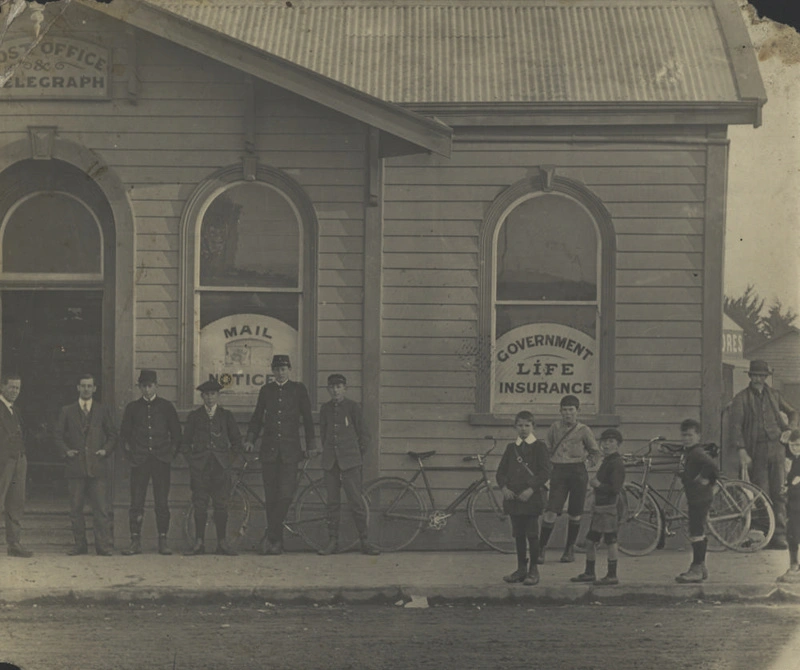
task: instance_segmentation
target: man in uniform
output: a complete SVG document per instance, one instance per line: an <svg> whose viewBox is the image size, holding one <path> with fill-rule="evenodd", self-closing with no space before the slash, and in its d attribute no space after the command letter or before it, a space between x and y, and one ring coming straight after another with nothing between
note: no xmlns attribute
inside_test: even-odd
<svg viewBox="0 0 800 670"><path fill-rule="evenodd" d="M734 446L738 451L741 468L748 468L750 480L767 492L772 501L775 514L775 532L767 548L786 550L786 503L784 490L785 472L785 447L780 441L782 434L798 425L798 415L795 409L786 403L780 393L766 384L766 379L771 373L768 363L762 360L752 360L749 367L750 384L733 398L730 410L730 429ZM781 414L785 413L788 423Z"/></svg>
<svg viewBox="0 0 800 670"><path fill-rule="evenodd" d="M21 390L21 377L16 374L3 374L0 380L0 507L3 511L8 556L28 558L34 554L20 544L21 519L24 511L27 465L22 420L18 409L14 404Z"/></svg>
<svg viewBox="0 0 800 670"><path fill-rule="evenodd" d="M55 444L66 458L65 476L67 480L70 499L70 517L74 538L74 545L67 555L79 555L88 553L84 515L84 507L87 496L93 513L93 526L96 553L101 556L111 556L112 539L110 535L107 483L109 474L108 457L117 445L117 428L111 409L94 400L96 386L93 374L83 374L78 381L78 401L65 406L61 410L54 434Z"/></svg>
<svg viewBox="0 0 800 670"><path fill-rule="evenodd" d="M123 448L131 463L130 485L131 501L129 517L131 545L121 553L127 556L141 553L141 532L146 494L150 479L152 478L159 554L170 555L167 543L170 514L168 506L170 483L171 463L181 443L181 428L177 413L173 404L157 395L157 373L152 370L142 370L137 383L143 397L126 405L120 433Z"/></svg>
<svg viewBox="0 0 800 670"><path fill-rule="evenodd" d="M308 391L302 383L289 380L291 365L289 355L274 355L271 365L274 379L261 388L253 415L249 422L245 447L249 451L253 449L253 443L264 430L261 445L262 476L265 493L267 527L261 550L263 554L276 555L283 553L283 523L290 507L298 482L297 470L299 462L316 452L314 427ZM304 427L306 450L301 447L300 430L301 420Z"/></svg>
<svg viewBox="0 0 800 670"><path fill-rule="evenodd" d="M216 554L231 556L237 555L226 540L228 513L227 506L231 483L230 469L238 453L242 448L242 437L233 414L219 405L219 393L223 388L217 381L209 380L197 387L203 400L203 406L192 411L188 417L181 450L190 468L192 499L195 517L196 539L194 546L184 554L189 556L205 554L205 531L209 498L213 500L214 518L217 540Z"/></svg>

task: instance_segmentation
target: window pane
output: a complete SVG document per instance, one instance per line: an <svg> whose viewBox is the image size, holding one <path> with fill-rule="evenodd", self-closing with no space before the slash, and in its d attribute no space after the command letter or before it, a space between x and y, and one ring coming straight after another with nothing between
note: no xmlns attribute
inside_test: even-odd
<svg viewBox="0 0 800 670"><path fill-rule="evenodd" d="M557 323L574 328L593 338L596 338L596 307L591 305L565 306L550 306L498 305L496 309L496 340L511 330L522 325L544 323Z"/></svg>
<svg viewBox="0 0 800 670"><path fill-rule="evenodd" d="M236 185L217 196L207 209L202 222L200 238L200 284L207 286L299 287L300 267L300 225L296 215L286 198L274 189L262 183L248 183Z"/></svg>
<svg viewBox="0 0 800 670"><path fill-rule="evenodd" d="M62 193L41 193L33 196L17 207L8 219L2 241L2 264L3 272L101 274L101 235L95 218L83 203Z"/></svg>
<svg viewBox="0 0 800 670"><path fill-rule="evenodd" d="M510 213L498 232L497 246L497 300L527 300L534 301L597 300L597 236L593 220L583 208L568 198L556 195L548 194L526 200Z"/></svg>

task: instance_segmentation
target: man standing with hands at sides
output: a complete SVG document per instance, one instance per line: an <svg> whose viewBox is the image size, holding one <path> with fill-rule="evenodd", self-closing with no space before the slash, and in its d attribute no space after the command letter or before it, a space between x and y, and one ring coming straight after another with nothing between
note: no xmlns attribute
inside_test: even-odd
<svg viewBox="0 0 800 670"><path fill-rule="evenodd" d="M786 535L785 460L785 447L780 440L783 435L788 436L789 428L798 428L798 412L785 401L780 393L767 385L766 380L771 373L768 363L762 360L751 360L749 370L750 384L736 395L732 401L730 411L730 430L734 447L738 450L740 466L747 469L751 481L766 491L772 500L775 516L775 533L766 549L787 549ZM788 418L788 424L781 415L782 411Z"/></svg>
<svg viewBox="0 0 800 670"><path fill-rule="evenodd" d="M55 444L66 457L65 476L67 480L70 499L70 517L75 544L67 553L72 556L88 553L84 515L84 507L87 496L93 513L93 527L96 554L102 556L111 556L112 539L110 535L108 501L107 503L108 455L116 448L117 432L115 421L110 408L94 400L96 386L93 374L84 374L78 380L78 401L62 408L56 425L54 437Z"/></svg>
<svg viewBox="0 0 800 670"><path fill-rule="evenodd" d="M20 540L21 518L24 510L27 467L22 420L18 409L14 404L21 390L21 377L17 374L5 373L0 378L0 507L3 511L7 544L7 552L9 556L28 558L34 553L22 547Z"/></svg>
<svg viewBox="0 0 800 670"><path fill-rule="evenodd" d="M317 453L314 427L308 391L302 383L289 380L291 362L288 355L274 355L271 366L274 379L261 387L255 409L249 423L245 445L246 451L252 451L255 441L264 430L261 445L262 476L265 495L267 526L261 549L263 555L278 555L283 553L283 525L298 484L297 468L299 462ZM304 428L306 450L302 448L300 436L301 421Z"/></svg>
<svg viewBox="0 0 800 670"><path fill-rule="evenodd" d="M170 484L171 463L181 443L181 425L173 404L157 395L157 373L152 370L142 370L137 383L143 397L126 405L120 433L123 448L131 463L130 483L131 503L129 513L131 545L121 553L127 556L142 553L141 532L146 494L149 482L152 477L159 554L168 555L172 553L166 544L170 518L168 499Z"/></svg>

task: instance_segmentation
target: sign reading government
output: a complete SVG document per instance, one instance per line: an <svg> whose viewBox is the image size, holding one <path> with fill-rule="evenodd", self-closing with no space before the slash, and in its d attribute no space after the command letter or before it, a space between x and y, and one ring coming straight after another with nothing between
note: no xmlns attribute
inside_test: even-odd
<svg viewBox="0 0 800 670"><path fill-rule="evenodd" d="M223 385L223 403L227 406L254 406L258 391L268 380L271 374L271 363L273 354L288 354L293 362L295 378L299 375L297 349L297 330L275 318L254 314L240 314L221 318L206 325L200 332L199 363L198 383L213 379Z"/></svg>
<svg viewBox="0 0 800 670"><path fill-rule="evenodd" d="M582 410L597 411L597 356L595 340L581 331L560 324L542 323L517 327L498 338L494 355L493 407L495 412L516 412L523 406L557 411L561 397L569 394L577 396L581 402Z"/></svg>
<svg viewBox="0 0 800 670"><path fill-rule="evenodd" d="M97 45L70 37L46 36L29 55L25 56L30 43L30 38L17 38L9 40L0 45L0 76L14 69L13 73L0 90L0 97L19 99L104 99L108 97L109 50Z"/></svg>

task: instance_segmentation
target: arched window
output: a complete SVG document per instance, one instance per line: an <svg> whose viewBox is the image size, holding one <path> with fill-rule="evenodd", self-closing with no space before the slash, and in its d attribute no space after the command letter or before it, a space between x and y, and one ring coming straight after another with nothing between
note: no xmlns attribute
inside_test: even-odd
<svg viewBox="0 0 800 670"><path fill-rule="evenodd" d="M613 407L614 237L609 216L600 202L583 187L570 180L555 178L545 190L543 180L529 179L511 186L493 204L482 229L481 333L488 365L479 366L478 401L480 411L506 416L526 408L545 415L557 414L561 397L570 393L580 398L583 414L609 414Z"/></svg>
<svg viewBox="0 0 800 670"><path fill-rule="evenodd" d="M240 168L222 171L202 186L190 201L184 214L184 253L189 254L184 272L184 308L186 332L183 360L185 387L181 401L186 405L199 402L199 394L192 394L191 389L209 378L217 379L226 389L225 402L228 407L252 409L258 390L268 379L273 354L288 354L292 360L293 378L300 380L313 371L315 304L313 295L316 222L311 205L299 187L278 171L260 168L257 181L243 181Z"/></svg>

